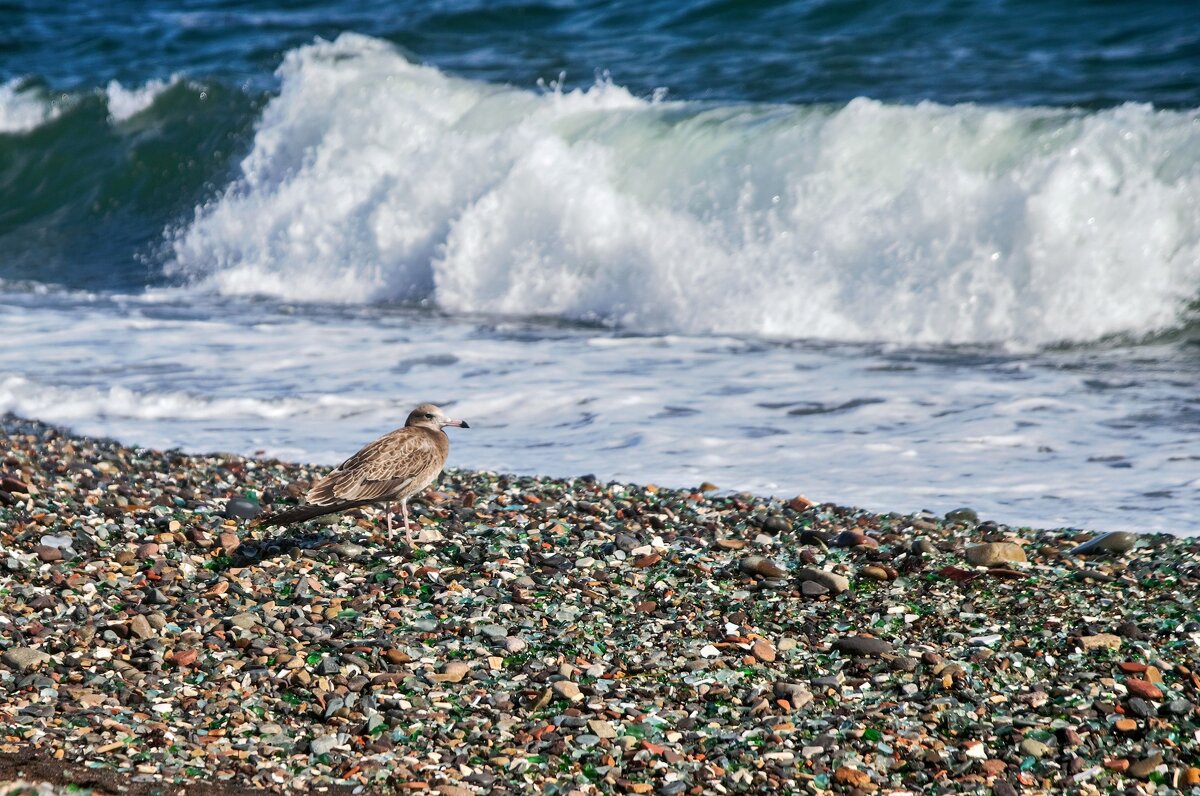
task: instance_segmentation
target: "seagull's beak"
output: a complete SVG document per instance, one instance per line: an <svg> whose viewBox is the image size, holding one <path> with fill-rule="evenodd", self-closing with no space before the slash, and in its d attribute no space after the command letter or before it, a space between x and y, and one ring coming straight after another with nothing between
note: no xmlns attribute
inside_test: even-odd
<svg viewBox="0 0 1200 796"><path fill-rule="evenodd" d="M448 419L443 424L443 426L450 426L468 429L470 427L467 421L459 419Z"/></svg>

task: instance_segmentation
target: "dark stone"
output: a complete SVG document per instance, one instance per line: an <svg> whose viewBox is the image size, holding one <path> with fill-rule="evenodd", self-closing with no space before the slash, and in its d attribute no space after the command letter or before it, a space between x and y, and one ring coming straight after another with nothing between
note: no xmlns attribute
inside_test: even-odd
<svg viewBox="0 0 1200 796"><path fill-rule="evenodd" d="M979 520L977 512L969 507L962 507L946 513L945 518L947 522L958 523L977 524Z"/></svg>
<svg viewBox="0 0 1200 796"><path fill-rule="evenodd" d="M1116 635L1135 640L1145 640L1149 638L1148 634L1141 630L1132 622L1124 622L1116 627L1114 631Z"/></svg>
<svg viewBox="0 0 1200 796"><path fill-rule="evenodd" d="M833 647L838 651L865 657L878 657L886 653L892 652L892 644L877 638L862 636L841 637L834 642Z"/></svg>
<svg viewBox="0 0 1200 796"><path fill-rule="evenodd" d="M1154 705L1148 701L1140 697L1132 697L1127 700L1126 706L1132 714L1141 718L1157 718L1158 712Z"/></svg>
<svg viewBox="0 0 1200 796"><path fill-rule="evenodd" d="M938 552L936 547L927 539L923 538L919 538L912 541L911 550L914 553L924 555L934 555Z"/></svg>
<svg viewBox="0 0 1200 796"><path fill-rule="evenodd" d="M1130 776L1141 779L1147 778L1163 761L1163 756L1161 752L1156 752L1130 765L1127 772Z"/></svg>
<svg viewBox="0 0 1200 796"><path fill-rule="evenodd" d="M761 527L765 532L775 534L791 530L791 523L782 517L777 516L773 516L767 518ZM681 781L677 784L684 785L684 790L687 787ZM670 783L673 785L677 783Z"/></svg>
<svg viewBox="0 0 1200 796"><path fill-rule="evenodd" d="M5 476L0 479L0 490L9 493L15 493L28 494L30 487L23 482L13 477Z"/></svg>
<svg viewBox="0 0 1200 796"><path fill-rule="evenodd" d="M993 792L994 796L1018 796L1018 792L1015 787L1005 780L997 780L993 786Z"/></svg>
<svg viewBox="0 0 1200 796"><path fill-rule="evenodd" d="M799 539L800 544L812 546L822 549L827 549L829 545L830 535L821 532L810 530L800 532Z"/></svg>
<svg viewBox="0 0 1200 796"><path fill-rule="evenodd" d="M1112 553L1119 554L1129 551L1135 546L1137 539L1136 534L1125 532L1118 531L1103 534L1077 546L1070 551L1069 555L1082 555Z"/></svg>
<svg viewBox="0 0 1200 796"><path fill-rule="evenodd" d="M1189 701L1185 699L1177 699L1169 702L1162 708L1166 713L1177 716L1183 716L1189 714L1194 708L1193 704Z"/></svg>
<svg viewBox="0 0 1200 796"><path fill-rule="evenodd" d="M263 510L259 503L245 498L233 498L228 501L223 511L222 516L228 519L253 519L262 514Z"/></svg>

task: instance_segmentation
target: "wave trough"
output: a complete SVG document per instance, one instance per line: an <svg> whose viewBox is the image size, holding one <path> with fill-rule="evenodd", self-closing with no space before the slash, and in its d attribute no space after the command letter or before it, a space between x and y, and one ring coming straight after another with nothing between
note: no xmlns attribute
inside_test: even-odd
<svg viewBox="0 0 1200 796"><path fill-rule="evenodd" d="M562 316L642 330L913 343L1049 343L1155 333L1181 324L1200 289L1200 115L1132 104L1094 113L1060 109L885 104L861 98L842 106L723 105L643 99L605 81L585 91L529 91L459 79L408 61L386 42L346 33L290 52L279 70L281 90L264 111L238 179L174 235L171 271L221 293L268 295L287 301L349 303L428 300L451 312Z"/></svg>

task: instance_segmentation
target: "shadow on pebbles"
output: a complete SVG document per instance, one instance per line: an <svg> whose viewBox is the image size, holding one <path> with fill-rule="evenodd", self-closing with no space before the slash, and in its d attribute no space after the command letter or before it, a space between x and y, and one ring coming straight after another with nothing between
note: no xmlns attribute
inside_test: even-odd
<svg viewBox="0 0 1200 796"><path fill-rule="evenodd" d="M269 536L252 525L259 510L287 505L321 469L227 455L192 456L82 438L9 416L0 421L0 727L1 779L40 780L46 793L76 788L137 793L252 791L500 793L973 792L1149 792L1197 786L1200 546L1195 539L1013 528L978 519L973 511L883 515L809 501L621 484L451 471L414 503L419 542L413 550L381 536L382 511L367 509Z"/></svg>

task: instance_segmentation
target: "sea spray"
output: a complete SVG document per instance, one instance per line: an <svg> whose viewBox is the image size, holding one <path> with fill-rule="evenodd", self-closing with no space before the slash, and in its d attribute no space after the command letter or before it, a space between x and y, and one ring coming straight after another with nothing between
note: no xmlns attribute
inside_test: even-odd
<svg viewBox="0 0 1200 796"><path fill-rule="evenodd" d="M346 34L289 53L279 71L282 89L264 112L239 178L175 235L172 271L222 293L267 295L286 300L348 303L429 300L453 312L562 316L644 330L869 341L1041 344L1156 332L1180 324L1200 285L1200 132L1196 114L1129 104L1098 112L1035 108L885 104L861 98L842 106L726 105L645 100L605 81L588 90L535 92L455 78L409 61L382 40Z"/></svg>

